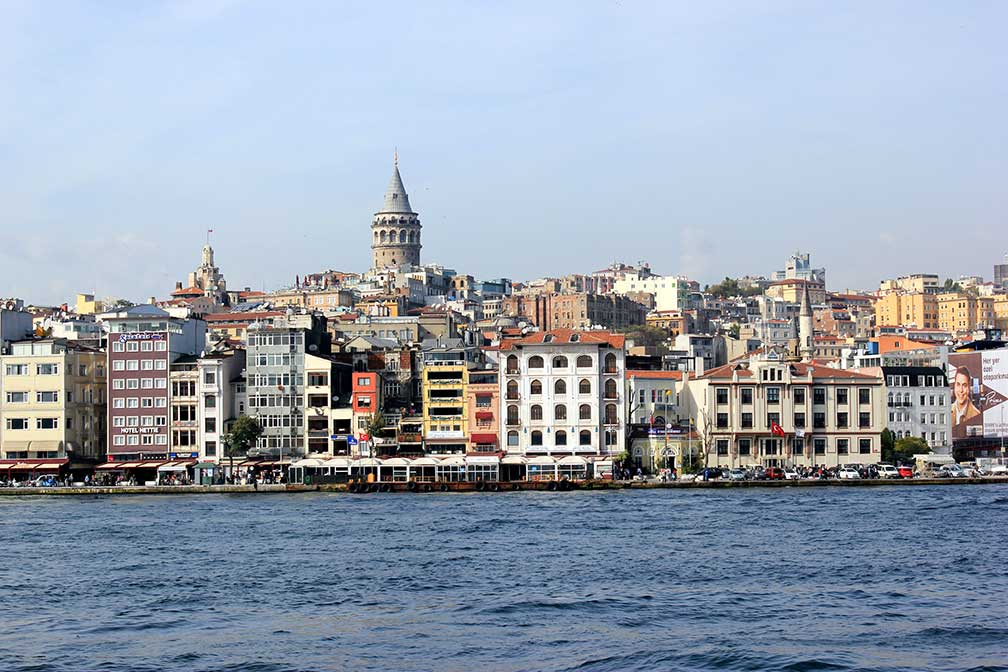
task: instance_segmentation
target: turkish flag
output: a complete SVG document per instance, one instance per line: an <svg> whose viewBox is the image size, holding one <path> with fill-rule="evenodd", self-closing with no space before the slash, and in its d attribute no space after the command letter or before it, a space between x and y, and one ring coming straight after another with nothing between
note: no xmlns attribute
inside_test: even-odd
<svg viewBox="0 0 1008 672"><path fill-rule="evenodd" d="M771 431L772 435L781 437L785 437L785 431L778 423L774 421L771 426Z"/></svg>

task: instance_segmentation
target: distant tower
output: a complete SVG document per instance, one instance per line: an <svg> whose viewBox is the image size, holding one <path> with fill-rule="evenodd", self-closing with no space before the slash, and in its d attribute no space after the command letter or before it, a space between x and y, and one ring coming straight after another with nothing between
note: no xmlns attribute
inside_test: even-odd
<svg viewBox="0 0 1008 672"><path fill-rule="evenodd" d="M799 354L802 361L807 362L812 360L814 355L813 328L813 318L810 298L808 281L804 281L803 286L799 316Z"/></svg>
<svg viewBox="0 0 1008 672"><path fill-rule="evenodd" d="M398 169L397 152L394 156L394 171L388 188L386 192L382 209L375 214L372 223L372 245L373 257L372 268L378 270L388 267L398 267L404 265L420 265L421 225L417 213L413 212Z"/></svg>

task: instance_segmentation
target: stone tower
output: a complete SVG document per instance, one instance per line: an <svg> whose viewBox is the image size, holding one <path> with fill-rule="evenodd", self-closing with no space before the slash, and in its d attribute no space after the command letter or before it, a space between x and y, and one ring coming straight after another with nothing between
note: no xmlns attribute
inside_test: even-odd
<svg viewBox="0 0 1008 672"><path fill-rule="evenodd" d="M798 338L799 336L799 354L801 361L808 362L812 360L814 356L814 339L813 316L808 285L808 281L804 281L800 304Z"/></svg>
<svg viewBox="0 0 1008 672"><path fill-rule="evenodd" d="M421 225L417 213L413 212L398 169L397 153L394 158L394 171L388 188L385 195L383 207L374 215L372 223L372 248L373 256L372 269L379 270L389 267L395 268L405 265L420 265Z"/></svg>

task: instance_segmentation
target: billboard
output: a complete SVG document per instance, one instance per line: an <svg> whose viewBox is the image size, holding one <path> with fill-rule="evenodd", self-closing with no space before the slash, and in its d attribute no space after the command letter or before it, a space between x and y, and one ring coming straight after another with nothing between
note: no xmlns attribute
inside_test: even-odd
<svg viewBox="0 0 1008 672"><path fill-rule="evenodd" d="M949 355L949 383L951 391L951 422L953 439L1008 436L1008 352L1007 348L966 353L953 353Z"/></svg>

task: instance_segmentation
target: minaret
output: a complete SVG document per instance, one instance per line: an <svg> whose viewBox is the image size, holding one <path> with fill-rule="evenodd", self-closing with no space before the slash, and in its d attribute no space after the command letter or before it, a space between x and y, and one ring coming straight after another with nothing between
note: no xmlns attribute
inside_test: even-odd
<svg viewBox="0 0 1008 672"><path fill-rule="evenodd" d="M808 285L808 281L804 281L803 286L799 316L799 353L800 357L803 362L808 362L812 360L814 355L813 328L813 318Z"/></svg>
<svg viewBox="0 0 1008 672"><path fill-rule="evenodd" d="M373 254L372 269L379 270L389 267L396 268L403 265L419 265L421 244L420 240L421 226L417 213L413 212L398 169L397 151L394 155L394 171L388 188L385 195L383 207L374 215L372 223L372 248Z"/></svg>

